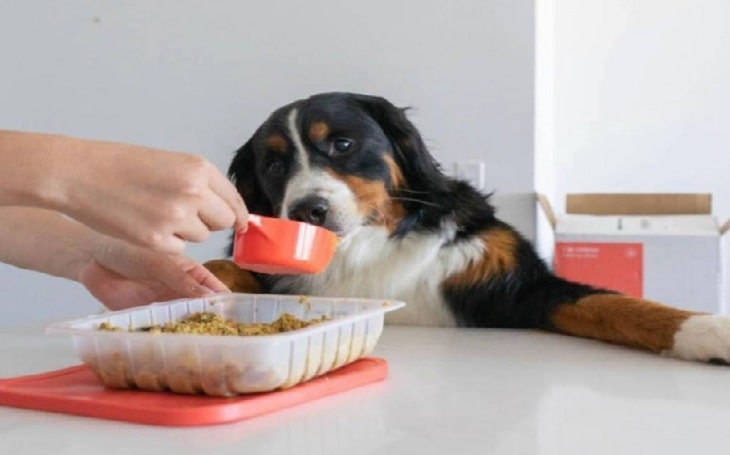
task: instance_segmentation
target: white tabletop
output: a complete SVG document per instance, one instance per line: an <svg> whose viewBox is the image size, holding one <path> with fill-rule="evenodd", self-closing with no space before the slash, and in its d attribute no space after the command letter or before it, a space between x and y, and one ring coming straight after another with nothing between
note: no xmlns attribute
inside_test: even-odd
<svg viewBox="0 0 730 455"><path fill-rule="evenodd" d="M0 454L202 454L438 454L622 454L727 453L730 449L730 368L679 361L594 342L541 333L516 331L412 328L387 326L375 353L390 360L390 376L386 381L272 414L237 423L195 428L166 428L0 407ZM68 338L43 335L41 330L0 330L0 377L40 372L78 363Z"/></svg>

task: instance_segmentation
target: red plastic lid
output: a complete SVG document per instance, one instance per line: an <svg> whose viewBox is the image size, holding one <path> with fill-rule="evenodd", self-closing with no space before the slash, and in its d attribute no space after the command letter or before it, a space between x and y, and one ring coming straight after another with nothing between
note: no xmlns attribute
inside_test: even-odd
<svg viewBox="0 0 730 455"><path fill-rule="evenodd" d="M86 366L77 366L45 373L0 380L0 405L154 425L173 426L192 426L218 424L238 421L283 409L381 380L387 376L388 368L387 362L380 358L365 358L322 376L286 390L227 398L175 394L170 392L154 392L130 390L116 390L104 388L94 374Z"/></svg>
<svg viewBox="0 0 730 455"><path fill-rule="evenodd" d="M247 232L236 232L234 240L233 260L240 268L256 272L272 274L309 274L321 272L330 262L334 254L338 241L336 234L323 228L305 223L283 219L250 215Z"/></svg>

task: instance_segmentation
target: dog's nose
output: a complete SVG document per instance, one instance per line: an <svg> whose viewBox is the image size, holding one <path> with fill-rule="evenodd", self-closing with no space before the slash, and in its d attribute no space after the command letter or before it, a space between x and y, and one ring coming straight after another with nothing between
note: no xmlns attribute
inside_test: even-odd
<svg viewBox="0 0 730 455"><path fill-rule="evenodd" d="M315 225L320 226L324 224L329 210L329 204L326 199L318 196L308 196L294 202L291 206L289 212L289 217L294 220L306 222Z"/></svg>

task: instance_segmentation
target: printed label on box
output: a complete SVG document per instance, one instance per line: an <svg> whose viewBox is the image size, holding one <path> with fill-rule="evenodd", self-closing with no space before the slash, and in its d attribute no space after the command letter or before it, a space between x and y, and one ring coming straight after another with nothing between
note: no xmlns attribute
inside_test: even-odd
<svg viewBox="0 0 730 455"><path fill-rule="evenodd" d="M639 243L590 243L556 242L555 272L558 276L571 280L603 288L614 290L633 297L643 297L643 245Z"/></svg>

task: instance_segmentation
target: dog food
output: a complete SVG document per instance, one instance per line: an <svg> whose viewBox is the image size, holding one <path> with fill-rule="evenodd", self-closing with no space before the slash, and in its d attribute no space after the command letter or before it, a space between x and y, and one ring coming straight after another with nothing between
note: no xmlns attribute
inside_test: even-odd
<svg viewBox="0 0 730 455"><path fill-rule="evenodd" d="M226 319L218 314L205 312L191 314L180 321L169 322L163 325L144 326L139 328L128 330L135 332L146 332L152 334L168 333L202 335L239 336L260 336L277 334L305 328L314 324L323 322L329 319L325 316L309 320L302 320L289 313L285 313L271 323L248 323L238 322L232 319ZM106 322L102 322L99 326L99 330L106 331L124 331L121 327L114 326Z"/></svg>

